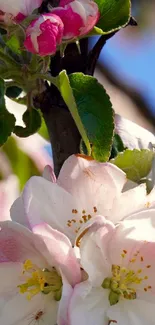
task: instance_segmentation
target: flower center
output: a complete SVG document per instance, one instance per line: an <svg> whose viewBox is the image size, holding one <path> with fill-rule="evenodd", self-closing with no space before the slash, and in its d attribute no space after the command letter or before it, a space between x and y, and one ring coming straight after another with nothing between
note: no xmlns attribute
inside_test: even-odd
<svg viewBox="0 0 155 325"><path fill-rule="evenodd" d="M53 295L54 299L58 301L61 299L62 289L62 279L60 275L58 273L55 268L52 268L52 270L45 269L41 269L36 266L36 265L32 264L31 260L26 260L24 264L23 265L23 273L26 277L26 282L18 286L19 289L21 294L23 294L27 293L27 300L31 300L32 297L41 292L41 293L46 294L53 293Z"/></svg>
<svg viewBox="0 0 155 325"><path fill-rule="evenodd" d="M111 268L112 276L113 277L108 277L103 280L102 287L105 289L110 289L109 298L110 305L115 305L119 300L122 297L126 299L132 300L136 299L136 290L138 286L138 285L142 284L143 281L147 281L148 279L148 275L144 274L144 269L145 268L140 268L136 271L131 268L131 263L135 263L137 258L139 254L139 250L135 255L134 253L134 258L130 259L129 263L128 268L118 265L112 265L112 270ZM150 285L145 285L143 289L145 293L146 292L152 288ZM123 259L126 257L127 251L123 249L123 253L121 255ZM141 256L139 259L141 263L144 262L144 258ZM150 265L146 265L145 270L150 268L152 266ZM143 273L144 275L142 276Z"/></svg>

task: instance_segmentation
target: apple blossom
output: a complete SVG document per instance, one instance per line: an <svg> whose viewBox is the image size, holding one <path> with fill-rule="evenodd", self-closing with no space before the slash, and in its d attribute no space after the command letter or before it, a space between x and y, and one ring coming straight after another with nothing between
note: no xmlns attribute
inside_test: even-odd
<svg viewBox="0 0 155 325"><path fill-rule="evenodd" d="M80 244L81 262L82 266L88 275L88 280L76 286L69 305L69 320L70 325L84 325L87 323L90 325L110 325L114 324L123 325L154 325L155 307L155 209L138 213L130 216L116 226L102 217L97 217L92 221L90 225L88 224Z"/></svg>
<svg viewBox="0 0 155 325"><path fill-rule="evenodd" d="M99 18L99 12L97 4L94 1L90 0L82 0L66 1L62 0L64 1L60 1L60 7L55 8L50 10L53 14L54 13L60 17L64 24L63 39L68 39L80 36L87 34L90 30L92 30Z"/></svg>
<svg viewBox="0 0 155 325"><path fill-rule="evenodd" d="M149 131L145 129L131 121L126 119L123 117L117 114L115 116L115 131L121 138L123 142L124 146L130 149L151 149L151 143L154 144L155 144L155 136Z"/></svg>
<svg viewBox="0 0 155 325"><path fill-rule="evenodd" d="M73 286L81 280L80 268L75 256L70 242L66 236L50 227L46 224L39 225L35 228L33 233L24 227L11 221L0 222L0 324L15 325L13 324L26 325L39 323L55 325L56 323L62 325L68 324L67 315L67 305L73 290Z"/></svg>
<svg viewBox="0 0 155 325"><path fill-rule="evenodd" d="M8 0L6 1L0 0L0 9L1 13L0 18L6 22L6 23L10 21L8 20L15 19L16 21L20 21L22 20L33 12L33 10L39 7L40 7L41 4L43 0L13 0Z"/></svg>
<svg viewBox="0 0 155 325"><path fill-rule="evenodd" d="M41 56L51 55L55 53L57 48L57 45L60 45L62 38L63 32L63 28L64 28L62 20L56 15L52 13L46 13L39 16L39 17L32 21L26 30L26 38L24 42L24 46L25 46L27 50L33 53L38 54Z"/></svg>
<svg viewBox="0 0 155 325"><path fill-rule="evenodd" d="M81 227L91 219L97 215L104 215L110 220L116 223L131 214L143 209L147 209L154 201L154 196L148 198L146 194L146 186L142 184L130 190L123 192L122 191L127 180L125 173L115 166L109 163L100 163L90 159L85 159L85 157L77 156L73 155L66 160L61 170L56 183L52 172L49 174L46 168L46 180L42 177L32 177L27 183L20 198L16 200L11 209L11 216L12 220L22 223L31 229L36 225L42 222L46 222L54 228L63 232L74 242L76 236Z"/></svg>

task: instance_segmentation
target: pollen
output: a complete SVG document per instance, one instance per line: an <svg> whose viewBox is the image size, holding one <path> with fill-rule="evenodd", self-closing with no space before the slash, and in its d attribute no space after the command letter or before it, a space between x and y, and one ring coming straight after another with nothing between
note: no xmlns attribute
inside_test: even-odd
<svg viewBox="0 0 155 325"><path fill-rule="evenodd" d="M150 284L149 282L149 284L145 281L149 279L148 275L143 274L143 271L152 266L150 265L144 266L144 268L137 268L137 270L135 269L136 265L140 263L141 259L143 260L143 259L142 255L139 262L139 256L137 256L141 253L138 251L134 254L133 255L134 257L129 260L129 263L127 260L127 266L114 264L113 266L112 264L111 270L112 276L104 279L102 286L105 290L106 289L110 290L109 297L109 301L111 306L119 302L121 296L123 299L133 300L137 298L136 290L137 291L138 286L142 284L144 280L145 282L145 285L143 289L146 292L152 288ZM120 255L123 257L122 264L125 262L124 259L127 255L128 253L124 248ZM132 268L132 263L136 263L134 265L134 271Z"/></svg>
<svg viewBox="0 0 155 325"><path fill-rule="evenodd" d="M140 261L141 260L142 263L144 261L144 259L141 255Z"/></svg>
<svg viewBox="0 0 155 325"><path fill-rule="evenodd" d="M34 264L29 260L26 260L24 264L23 265L23 270L22 274L26 276L25 281L26 279L25 283L18 285L19 291L21 294L25 294L26 292L26 296L27 300L31 300L33 297L39 293L47 294L51 292L53 292L53 297L54 297L56 301L59 295L61 299L62 284L62 280L61 277L58 273L55 268L52 268L52 270L45 269L41 269Z"/></svg>
<svg viewBox="0 0 155 325"><path fill-rule="evenodd" d="M97 208L95 207L93 207L94 213L97 213Z"/></svg>

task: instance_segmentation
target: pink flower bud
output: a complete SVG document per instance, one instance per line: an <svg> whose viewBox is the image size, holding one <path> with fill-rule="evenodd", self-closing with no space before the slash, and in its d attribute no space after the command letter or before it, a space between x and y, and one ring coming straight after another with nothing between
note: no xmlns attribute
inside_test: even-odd
<svg viewBox="0 0 155 325"><path fill-rule="evenodd" d="M7 24L11 22L11 19L13 19L18 22L23 20L26 17L32 13L34 9L39 8L43 0L13 0L15 1L10 0L4 1L5 0L0 0L0 10L2 13L2 15L0 15L1 20L2 20Z"/></svg>
<svg viewBox="0 0 155 325"><path fill-rule="evenodd" d="M48 13L46 14L40 15L39 17L31 22L26 31L26 38L24 44L27 50L35 54L39 54L41 56L51 55L55 53L58 45L61 43L64 28L62 20L56 15L52 13Z"/></svg>
<svg viewBox="0 0 155 325"><path fill-rule="evenodd" d="M87 34L95 25L99 18L99 12L97 4L94 1L90 0L77 0L73 1L65 0L61 0L60 5L62 7L55 8L50 11L54 13L60 17L64 24L63 40L64 39L68 39Z"/></svg>

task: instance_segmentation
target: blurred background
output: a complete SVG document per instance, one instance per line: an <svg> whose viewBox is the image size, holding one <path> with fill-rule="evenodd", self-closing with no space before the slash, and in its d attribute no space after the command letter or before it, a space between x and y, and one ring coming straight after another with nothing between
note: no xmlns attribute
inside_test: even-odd
<svg viewBox="0 0 155 325"><path fill-rule="evenodd" d="M114 110L121 115L146 128L154 133L155 129L155 35L155 21L154 17L155 11L155 0L132 0L132 14L136 19L138 23L138 27L127 27L118 32L113 38L109 40L101 53L95 73L98 79L104 86L111 98ZM1 220L9 217L9 209L14 200L18 197L24 185L29 178L34 175L41 175L46 164L52 165L52 155L47 133L44 124L39 134L36 134L26 139L18 138L14 136L10 137L9 141L4 145L0 151L0 212ZM8 110L16 112L17 125L22 124L22 115L25 107L15 103L6 98ZM96 38L90 40L90 46L94 46L93 45L97 39Z"/></svg>
<svg viewBox="0 0 155 325"><path fill-rule="evenodd" d="M114 37L109 40L100 55L98 66L96 70L96 76L105 87L110 95L115 111L153 132L155 129L155 0L132 0L132 14L138 22L138 26L134 27L128 26L117 33ZM93 39L91 43L95 43Z"/></svg>

